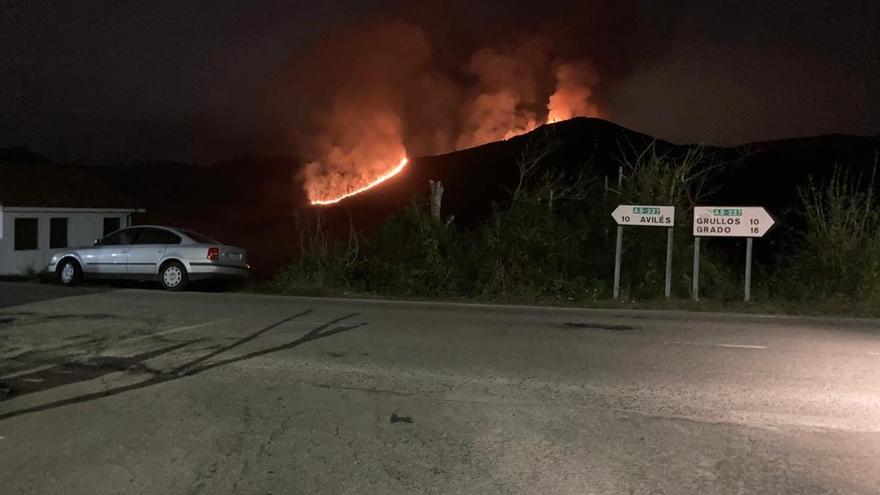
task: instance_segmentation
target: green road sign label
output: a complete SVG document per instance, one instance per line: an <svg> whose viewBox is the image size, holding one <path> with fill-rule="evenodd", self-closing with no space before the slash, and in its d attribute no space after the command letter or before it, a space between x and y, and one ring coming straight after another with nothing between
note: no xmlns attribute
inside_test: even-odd
<svg viewBox="0 0 880 495"><path fill-rule="evenodd" d="M656 207L648 207L634 206L632 209L634 215L661 215L661 209Z"/></svg>
<svg viewBox="0 0 880 495"><path fill-rule="evenodd" d="M742 208L716 208L712 210L712 215L717 216L734 216L738 217L742 216L743 212Z"/></svg>

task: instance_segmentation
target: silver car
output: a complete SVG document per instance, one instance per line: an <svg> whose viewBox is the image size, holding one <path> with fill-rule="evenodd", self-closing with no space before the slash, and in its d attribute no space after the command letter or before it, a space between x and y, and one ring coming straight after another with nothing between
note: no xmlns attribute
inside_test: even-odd
<svg viewBox="0 0 880 495"><path fill-rule="evenodd" d="M248 275L249 270L244 249L225 245L208 237L191 231L160 226L144 225L118 230L95 242L94 246L67 250L54 255L47 266L47 272L55 274L62 285L69 286L75 285L85 278L118 278L140 280L158 280L166 290L183 290L190 281L211 278L242 278Z"/></svg>

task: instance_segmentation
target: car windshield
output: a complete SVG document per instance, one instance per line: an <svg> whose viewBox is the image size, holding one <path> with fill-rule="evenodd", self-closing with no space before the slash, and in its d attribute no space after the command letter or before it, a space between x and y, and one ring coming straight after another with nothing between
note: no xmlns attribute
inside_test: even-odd
<svg viewBox="0 0 880 495"><path fill-rule="evenodd" d="M191 231L185 230L182 232L195 241L199 243L210 244L222 244L222 243L212 238L199 233Z"/></svg>

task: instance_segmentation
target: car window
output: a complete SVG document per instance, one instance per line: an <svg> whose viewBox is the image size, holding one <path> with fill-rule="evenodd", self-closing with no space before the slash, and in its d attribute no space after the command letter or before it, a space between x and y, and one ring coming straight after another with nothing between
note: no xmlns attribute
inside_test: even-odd
<svg viewBox="0 0 880 495"><path fill-rule="evenodd" d="M198 243L209 244L223 244L218 241L202 234L186 230L188 231L182 231L190 238Z"/></svg>
<svg viewBox="0 0 880 495"><path fill-rule="evenodd" d="M131 244L132 238L138 229L125 229L116 232L102 239L100 243L101 246L123 245L127 245Z"/></svg>
<svg viewBox="0 0 880 495"><path fill-rule="evenodd" d="M151 228L143 228L135 240L134 244L140 245L151 244L180 244L181 238L172 232L161 229Z"/></svg>

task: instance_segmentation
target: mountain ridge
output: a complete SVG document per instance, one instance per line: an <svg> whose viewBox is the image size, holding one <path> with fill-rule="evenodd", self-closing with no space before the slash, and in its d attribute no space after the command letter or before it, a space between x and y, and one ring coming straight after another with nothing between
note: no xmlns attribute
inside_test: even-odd
<svg viewBox="0 0 880 495"><path fill-rule="evenodd" d="M147 212L135 219L143 223L162 223L195 229L248 249L258 274L269 275L295 257L300 242L297 225L321 212L323 225L342 236L352 225L361 232L374 230L418 195L427 195L429 180L440 180L444 186L443 214L454 216L456 224L465 228L481 221L496 203L503 202L518 173L512 155L519 144L547 132L561 144L546 161L546 166L572 176L590 166L594 175L607 177L614 183L620 158L627 148L640 149L652 143L660 150L680 151L694 145L673 143L600 119L577 118L543 126L529 134L445 154L411 158L409 165L398 175L372 189L329 207L309 206L299 173L302 161L292 157L249 155L204 165L167 161L114 166L56 164L25 148L0 149L0 162L29 161L48 166L71 166L146 205ZM867 174L880 150L880 136L825 135L746 144L734 147L705 146L723 158L726 165L713 180L715 192L705 201L710 204L762 205L784 217L800 205L799 190L809 184L809 178L821 183L832 175L835 165L845 166L854 174Z"/></svg>

